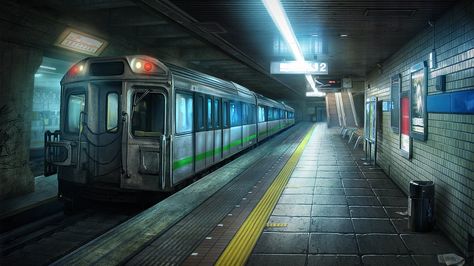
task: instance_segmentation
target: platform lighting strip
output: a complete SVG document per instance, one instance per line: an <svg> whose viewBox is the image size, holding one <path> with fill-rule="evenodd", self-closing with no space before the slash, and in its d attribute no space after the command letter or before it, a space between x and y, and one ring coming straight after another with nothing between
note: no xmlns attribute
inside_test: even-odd
<svg viewBox="0 0 474 266"><path fill-rule="evenodd" d="M289 46L296 60L296 61L303 62L305 61L303 54L294 33L285 11L282 6L279 0L262 0L264 5L271 17L273 21L279 30L284 39ZM320 94L320 96L324 96L325 94L318 91L314 80L310 74L306 74L305 77L307 81L310 85L314 92Z"/></svg>
<svg viewBox="0 0 474 266"><path fill-rule="evenodd" d="M276 204L300 158L316 126L313 125L296 149L259 202L244 222L222 254L221 255L216 263L217 266L234 265L244 265L256 244L261 233L265 227L270 216Z"/></svg>

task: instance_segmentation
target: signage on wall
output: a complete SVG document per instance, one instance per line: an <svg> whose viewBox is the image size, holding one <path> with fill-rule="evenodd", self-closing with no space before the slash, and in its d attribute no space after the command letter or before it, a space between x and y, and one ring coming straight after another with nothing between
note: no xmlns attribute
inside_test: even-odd
<svg viewBox="0 0 474 266"><path fill-rule="evenodd" d="M402 75L398 74L391 77L391 123L392 131L395 133L399 133L400 115L400 104L401 82L401 76Z"/></svg>
<svg viewBox="0 0 474 266"><path fill-rule="evenodd" d="M423 62L411 67L410 103L410 123L410 136L416 139L424 141L426 140L427 132L427 117L426 106L427 84L427 70L425 62Z"/></svg>
<svg viewBox="0 0 474 266"><path fill-rule="evenodd" d="M400 100L400 145L401 155L409 160L411 157L411 146L412 146L410 134L410 101L407 91L401 95Z"/></svg>
<svg viewBox="0 0 474 266"><path fill-rule="evenodd" d="M327 63L323 62L311 61L277 61L275 62L271 62L270 70L271 74L303 74L324 75L328 75L328 67Z"/></svg>

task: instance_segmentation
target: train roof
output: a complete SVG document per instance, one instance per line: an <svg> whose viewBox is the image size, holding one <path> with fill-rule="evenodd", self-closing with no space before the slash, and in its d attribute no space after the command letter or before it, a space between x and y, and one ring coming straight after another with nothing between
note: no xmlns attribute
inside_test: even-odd
<svg viewBox="0 0 474 266"><path fill-rule="evenodd" d="M208 91L217 92L221 95L230 94L246 100L250 102L254 102L256 98L259 103L268 106L288 110L293 110L293 108L254 92L243 86L234 82L221 79L201 72L162 61L156 58L144 55L134 55L130 56L102 57L89 57L82 60L77 63L66 73L61 81L61 84L66 83L80 81L90 79L108 79L112 77L120 77L124 79L130 79L138 76L144 79L172 81L173 77L178 77L183 80L189 80L205 86L195 89L188 88L192 90L204 92ZM95 63L102 64L115 63L120 62L125 63L121 72L114 73L102 72L108 74L95 75L91 65ZM148 73L133 68L138 61L145 63L153 63L152 72ZM81 73L76 71L83 71Z"/></svg>

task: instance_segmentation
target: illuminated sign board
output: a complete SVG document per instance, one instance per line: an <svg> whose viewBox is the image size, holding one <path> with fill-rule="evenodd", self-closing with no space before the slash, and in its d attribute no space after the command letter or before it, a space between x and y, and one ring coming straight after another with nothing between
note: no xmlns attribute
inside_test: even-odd
<svg viewBox="0 0 474 266"><path fill-rule="evenodd" d="M325 93L317 91L309 91L311 92L306 92L306 97L324 97L325 95Z"/></svg>
<svg viewBox="0 0 474 266"><path fill-rule="evenodd" d="M328 91L328 90L332 91L336 90L341 89L342 85L341 79L324 79L318 78L317 81L318 79L317 89L321 91Z"/></svg>
<svg viewBox="0 0 474 266"><path fill-rule="evenodd" d="M271 62L270 70L272 74L305 74L324 75L328 75L328 68L327 63L323 62L309 61L279 61L277 62Z"/></svg>
<svg viewBox="0 0 474 266"><path fill-rule="evenodd" d="M55 45L66 49L81 53L90 55L97 56L102 52L107 45L107 41L91 35L72 29L68 28L62 33L56 42Z"/></svg>

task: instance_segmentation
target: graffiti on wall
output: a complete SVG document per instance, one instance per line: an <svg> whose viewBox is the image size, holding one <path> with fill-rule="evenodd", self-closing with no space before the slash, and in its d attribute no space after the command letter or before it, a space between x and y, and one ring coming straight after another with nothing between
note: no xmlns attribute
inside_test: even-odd
<svg viewBox="0 0 474 266"><path fill-rule="evenodd" d="M15 112L7 105L2 105L0 108L0 169L8 169L17 168L25 165L26 161L21 159L14 155L20 151L22 143L23 135L24 133L22 129L23 117L19 114L15 115Z"/></svg>

